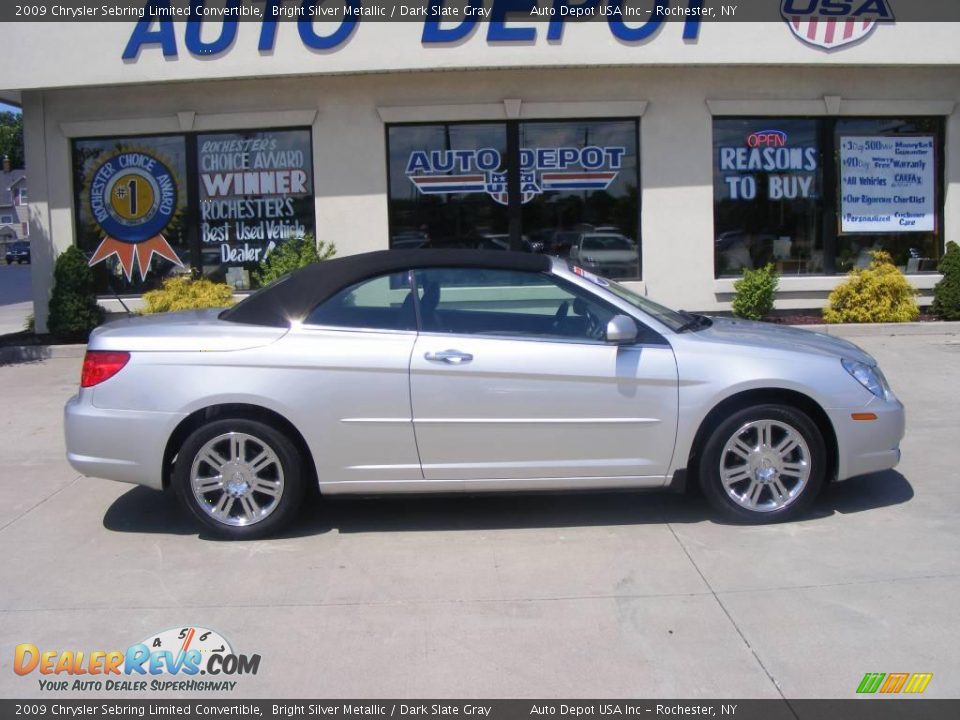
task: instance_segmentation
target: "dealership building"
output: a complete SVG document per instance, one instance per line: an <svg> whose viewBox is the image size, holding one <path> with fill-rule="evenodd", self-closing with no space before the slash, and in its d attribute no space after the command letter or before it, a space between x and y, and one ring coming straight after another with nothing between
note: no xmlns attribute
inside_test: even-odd
<svg viewBox="0 0 960 720"><path fill-rule="evenodd" d="M781 274L778 310L818 309L850 269L867 265L872 250L887 250L928 304L946 242L960 242L960 55L956 24L789 17L770 22L606 20L580 22L516 17L498 23L483 19L312 22L308 20L41 22L0 24L6 55L18 61L0 66L0 100L21 105L24 115L36 324L44 330L55 256L73 244L88 255L104 307L117 311L170 274L190 269L245 291L255 287L257 262L290 238L308 234L336 246L338 256L390 248L453 247L512 248L571 256L588 269L620 279L654 299L687 310L728 311L736 278L746 269L773 263Z"/></svg>

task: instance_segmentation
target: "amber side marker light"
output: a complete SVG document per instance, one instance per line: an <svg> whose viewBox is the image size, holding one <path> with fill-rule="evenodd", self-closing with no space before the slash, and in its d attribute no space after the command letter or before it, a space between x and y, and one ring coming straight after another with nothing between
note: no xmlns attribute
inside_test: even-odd
<svg viewBox="0 0 960 720"><path fill-rule="evenodd" d="M873 413L853 413L851 416L853 420L858 421L873 421L878 419L877 415Z"/></svg>
<svg viewBox="0 0 960 720"><path fill-rule="evenodd" d="M104 351L88 351L85 355L81 375L80 388L87 388L100 384L117 374L128 362L130 358L130 352Z"/></svg>

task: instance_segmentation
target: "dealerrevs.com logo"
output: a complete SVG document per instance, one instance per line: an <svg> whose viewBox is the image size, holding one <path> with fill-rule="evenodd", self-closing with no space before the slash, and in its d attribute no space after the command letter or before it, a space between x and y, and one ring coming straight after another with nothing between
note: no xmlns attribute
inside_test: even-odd
<svg viewBox="0 0 960 720"><path fill-rule="evenodd" d="M42 649L32 643L22 643L15 647L13 670L20 676L38 675L39 689L43 691L106 691L110 692L167 691L234 691L238 681L231 678L246 675L257 675L262 656L236 653L229 642L216 631L200 627L171 628L150 636L124 650L62 650Z"/></svg>

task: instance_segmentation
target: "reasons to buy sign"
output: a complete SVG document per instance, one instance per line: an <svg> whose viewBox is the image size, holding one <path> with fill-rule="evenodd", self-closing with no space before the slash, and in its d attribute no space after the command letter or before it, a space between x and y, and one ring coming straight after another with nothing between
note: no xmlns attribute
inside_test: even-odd
<svg viewBox="0 0 960 720"><path fill-rule="evenodd" d="M929 136L889 137L879 136L849 136L841 138L841 233L885 233L930 232L935 231L935 137Z"/></svg>

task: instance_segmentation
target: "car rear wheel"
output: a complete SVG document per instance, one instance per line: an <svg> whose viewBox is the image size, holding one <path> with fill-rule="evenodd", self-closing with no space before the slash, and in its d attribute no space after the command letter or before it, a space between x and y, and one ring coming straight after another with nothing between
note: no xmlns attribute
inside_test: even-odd
<svg viewBox="0 0 960 720"><path fill-rule="evenodd" d="M776 522L792 519L805 512L822 489L826 474L826 445L818 428L806 414L789 406L771 404L751 407L737 412L719 424L711 434L702 453L699 470L701 487L711 504L727 518L739 522L758 524Z"/></svg>
<svg viewBox="0 0 960 720"><path fill-rule="evenodd" d="M230 539L251 539L271 534L288 524L300 507L304 492L300 453L288 438L271 426L255 420L241 419L225 419L212 422L194 431L185 441L175 463L173 480L178 496L200 522L219 536Z"/></svg>

